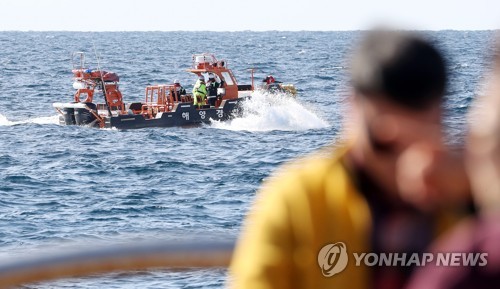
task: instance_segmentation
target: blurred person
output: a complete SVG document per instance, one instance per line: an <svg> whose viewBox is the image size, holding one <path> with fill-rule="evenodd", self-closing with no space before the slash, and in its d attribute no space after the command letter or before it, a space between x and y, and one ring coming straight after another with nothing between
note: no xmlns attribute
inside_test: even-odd
<svg viewBox="0 0 500 289"><path fill-rule="evenodd" d="M446 190L467 191L467 181L453 187L445 182L434 181L430 176L441 171L441 164L454 163L443 146L442 124L442 102L446 87L447 75L444 59L435 47L416 34L391 31L371 31L365 36L352 59L351 74L353 90L351 101L355 114L348 127L351 133L345 135L341 145L327 148L287 165L265 182L248 216L234 254L230 270L229 284L231 288L401 288L411 271L411 267L392 268L356 266L351 252L421 252L438 232L449 226L462 211L454 209L462 204L462 198L444 201ZM417 151L414 147L425 148L427 159L419 165L417 171L408 174L404 170ZM333 277L331 271L346 250L350 259ZM412 187L401 183L405 180L420 180L419 186L402 193L400 188ZM318 264L324 248L329 248L326 267ZM465 175L458 161L458 168L452 172L461 178Z"/></svg>
<svg viewBox="0 0 500 289"><path fill-rule="evenodd" d="M469 259L467 264L464 259L459 259L459 264L455 266L447 266L433 262L428 264L416 272L409 283L408 288L424 288L428 289L437 288L498 288L500 281L500 249L498 245L500 241L500 113L500 46L498 46L495 62L487 87L486 93L476 103L470 113L466 155L466 166L471 184L473 198L478 210L477 217L464 220L432 245L432 253L437 254L459 254Z"/></svg>

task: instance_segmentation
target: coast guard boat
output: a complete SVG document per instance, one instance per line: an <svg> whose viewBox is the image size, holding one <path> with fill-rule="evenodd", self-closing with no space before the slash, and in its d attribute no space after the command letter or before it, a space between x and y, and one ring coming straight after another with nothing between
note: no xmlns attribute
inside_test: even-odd
<svg viewBox="0 0 500 289"><path fill-rule="evenodd" d="M59 122L63 125L82 125L103 128L132 129L151 127L166 127L195 125L212 121L224 121L239 115L241 111L241 102L248 98L254 89L252 72L252 85L238 85L235 76L227 66L227 61L218 59L212 54L206 53L192 55L192 66L188 71L195 74L199 77L215 76L220 81L221 85L217 90L217 98L214 105L204 104L200 106L193 105L193 96L189 94L181 95L174 84L166 84L147 86L145 90L145 97L143 102L124 103L119 87L119 75L99 69L94 70L85 68L85 56L83 52L76 52L73 56L73 60L79 59L79 65L73 64L73 70L74 80L73 87L76 91L72 102L64 103L53 103L53 107L60 113ZM94 101L99 96L103 97L104 103L95 103Z"/></svg>

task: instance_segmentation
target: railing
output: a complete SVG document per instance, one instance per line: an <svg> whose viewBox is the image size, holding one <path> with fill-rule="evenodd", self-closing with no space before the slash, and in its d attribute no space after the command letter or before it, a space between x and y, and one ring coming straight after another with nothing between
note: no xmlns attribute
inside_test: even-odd
<svg viewBox="0 0 500 289"><path fill-rule="evenodd" d="M91 249L84 251L68 251L49 256L43 255L22 260L17 259L12 261L0 261L0 288L9 288L29 283L71 277L87 276L93 274L100 274L121 271L128 271L149 270L162 268L177 269L207 268L216 267L227 267L231 258L234 242L202 242L180 243L164 242L162 243L155 243L124 245Z"/></svg>
<svg viewBox="0 0 500 289"><path fill-rule="evenodd" d="M212 69L216 67L227 67L227 62L225 59L219 60L216 58L214 54L206 53L202 53L204 54L196 54L192 56L192 69Z"/></svg>

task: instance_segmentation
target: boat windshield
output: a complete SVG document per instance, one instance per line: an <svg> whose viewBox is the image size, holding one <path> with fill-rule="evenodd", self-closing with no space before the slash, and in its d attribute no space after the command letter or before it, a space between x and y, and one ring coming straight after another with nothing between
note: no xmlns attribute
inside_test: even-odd
<svg viewBox="0 0 500 289"><path fill-rule="evenodd" d="M222 77L223 75L224 80L227 84L228 85L234 85L234 83L229 73L227 72L222 72Z"/></svg>

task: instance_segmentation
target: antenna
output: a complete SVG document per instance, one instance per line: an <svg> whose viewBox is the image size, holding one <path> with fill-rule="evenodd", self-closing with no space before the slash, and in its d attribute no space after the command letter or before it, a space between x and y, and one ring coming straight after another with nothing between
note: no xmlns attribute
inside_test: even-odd
<svg viewBox="0 0 500 289"><path fill-rule="evenodd" d="M97 68L100 74L101 82L104 98L109 115L112 116L111 110L107 99L107 94L103 77L102 71L100 67L100 59L97 53L95 42L92 40L94 51L97 62Z"/></svg>

